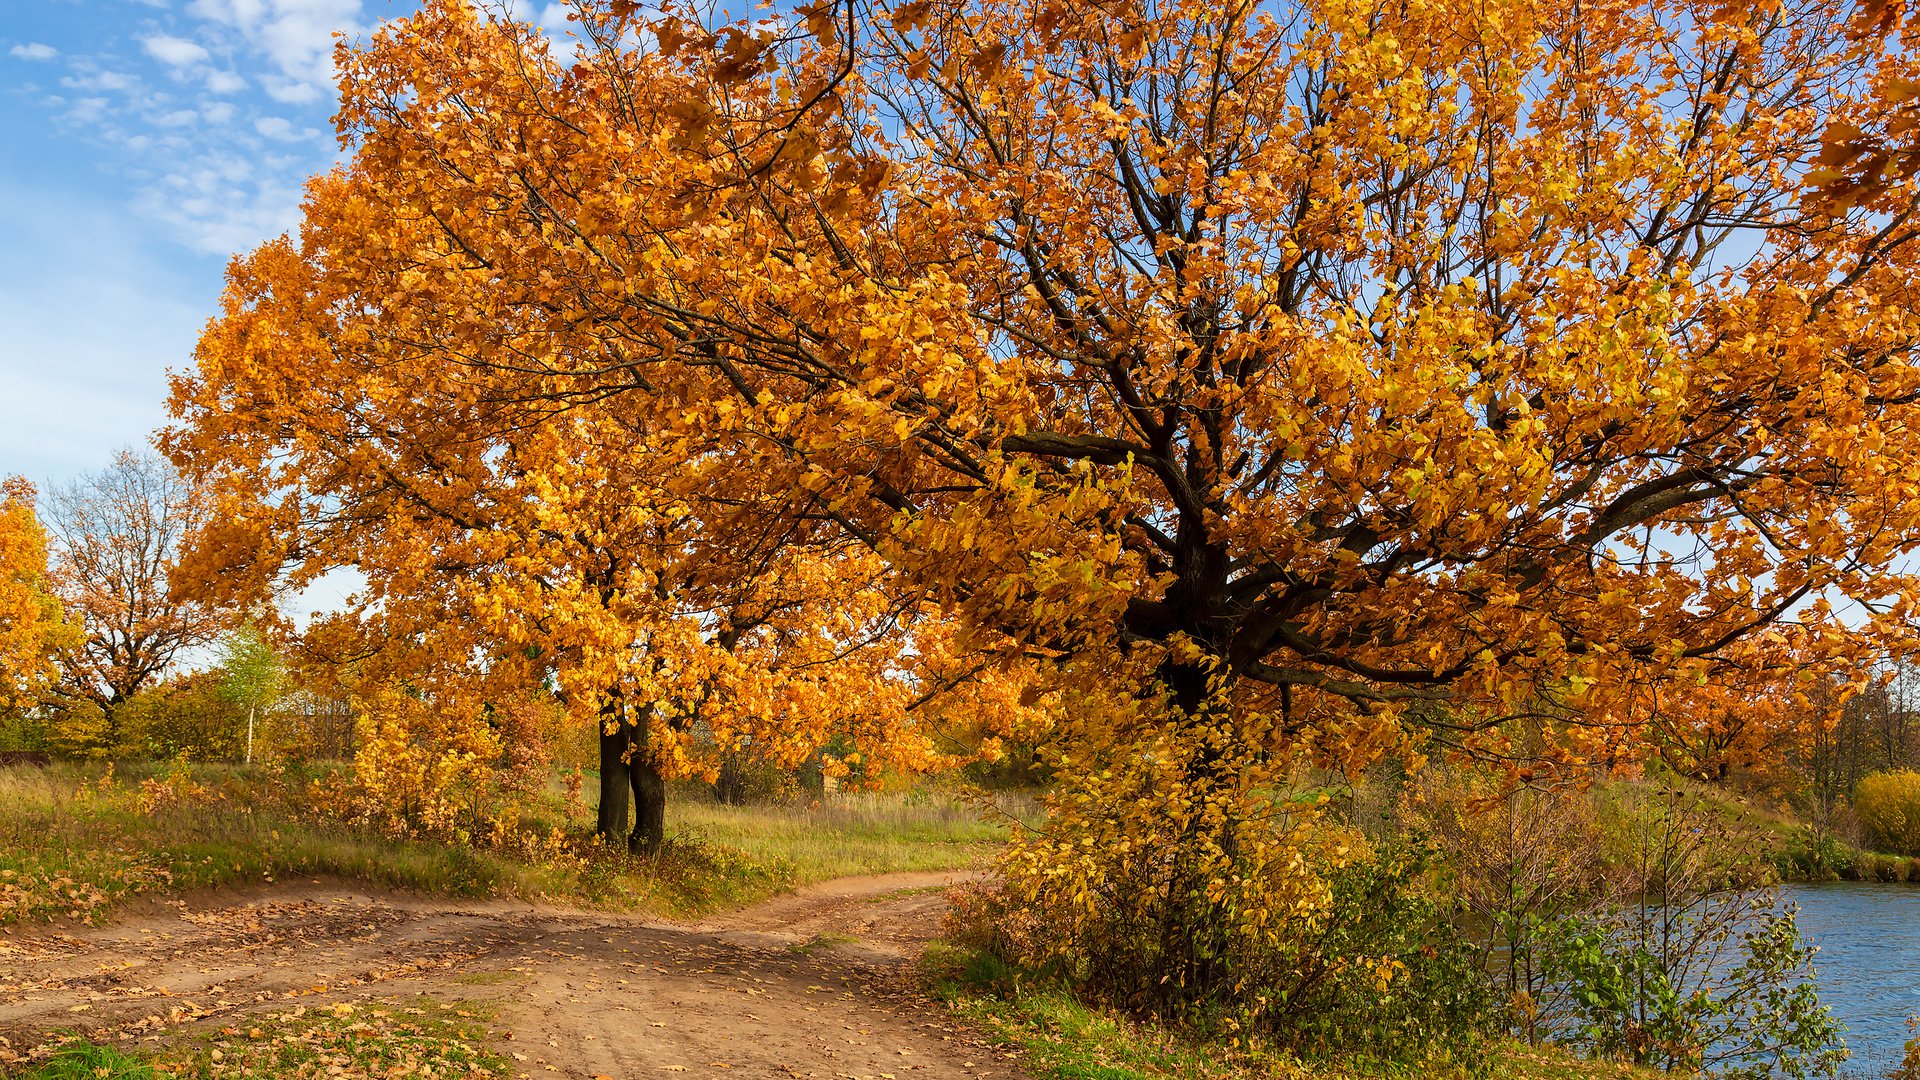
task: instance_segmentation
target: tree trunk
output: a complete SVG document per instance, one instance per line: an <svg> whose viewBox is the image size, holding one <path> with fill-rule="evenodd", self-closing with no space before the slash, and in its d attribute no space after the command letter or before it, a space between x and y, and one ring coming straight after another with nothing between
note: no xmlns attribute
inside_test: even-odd
<svg viewBox="0 0 1920 1080"><path fill-rule="evenodd" d="M599 798L596 831L602 842L610 844L618 843L627 832L629 812L629 795L632 784L630 777L629 753L631 746L631 730L623 723L616 721L610 734L607 730L608 709L603 709L600 748Z"/></svg>
<svg viewBox="0 0 1920 1080"><path fill-rule="evenodd" d="M596 831L603 843L616 844L624 839L630 854L650 856L658 852L664 841L664 814L667 794L664 779L647 750L645 728L629 722L618 700L612 700L601 710L600 771L600 795ZM634 808L632 830L628 832L629 804Z"/></svg>
<svg viewBox="0 0 1920 1080"><path fill-rule="evenodd" d="M629 767L636 808L634 828L628 839L629 853L650 856L659 852L664 840L664 814L666 802L666 788L660 772L652 762L637 754Z"/></svg>

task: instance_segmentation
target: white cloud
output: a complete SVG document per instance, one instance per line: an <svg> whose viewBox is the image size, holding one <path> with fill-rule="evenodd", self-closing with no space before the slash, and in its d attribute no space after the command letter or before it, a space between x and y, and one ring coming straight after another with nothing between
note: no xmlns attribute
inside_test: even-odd
<svg viewBox="0 0 1920 1080"><path fill-rule="evenodd" d="M273 100L286 104L304 105L319 101L326 92L322 84L311 82L269 76L263 79L263 86L267 93Z"/></svg>
<svg viewBox="0 0 1920 1080"><path fill-rule="evenodd" d="M102 119L106 113L109 102L105 97L85 97L69 100L56 97L49 100L55 106L66 105L66 119L76 124L87 125L96 123Z"/></svg>
<svg viewBox="0 0 1920 1080"><path fill-rule="evenodd" d="M333 78L332 52L335 32L358 33L362 0L193 0L188 10L199 17L239 32L248 44L266 55L275 65L285 82L267 87L277 101L300 102L315 100L330 91Z"/></svg>
<svg viewBox="0 0 1920 1080"><path fill-rule="evenodd" d="M550 37L557 39L562 38L574 29L570 19L573 12L566 4L550 3L542 9L536 22Z"/></svg>
<svg viewBox="0 0 1920 1080"><path fill-rule="evenodd" d="M165 34L157 34L143 39L144 50L150 55L171 66L184 67L201 64L209 59L208 50L201 45L185 39Z"/></svg>
<svg viewBox="0 0 1920 1080"><path fill-rule="evenodd" d="M371 29L364 0L181 0L170 5L154 1L161 10L79 54L61 54L61 87L27 91L62 120L65 131L111 153L124 182L123 197L157 235L169 234L190 251L224 255L247 249L297 224L305 179L334 163L324 131L334 94L332 57L336 31L358 37Z"/></svg>
<svg viewBox="0 0 1920 1080"><path fill-rule="evenodd" d="M51 46L41 43L24 43L12 46L9 51L10 55L20 59L32 61L46 61L51 60L58 56L58 50Z"/></svg>
<svg viewBox="0 0 1920 1080"><path fill-rule="evenodd" d="M107 92L131 89L138 84L137 78L126 73L108 70L84 71L78 75L62 77L61 85L71 89L99 92Z"/></svg>
<svg viewBox="0 0 1920 1080"><path fill-rule="evenodd" d="M304 170L286 159L264 154L257 150L205 151L178 170L157 180L136 199L136 207L146 218L162 223L194 250L209 254L225 255L250 249L265 239L297 226ZM273 129L270 118L255 123ZM294 139L304 136L288 129Z"/></svg>

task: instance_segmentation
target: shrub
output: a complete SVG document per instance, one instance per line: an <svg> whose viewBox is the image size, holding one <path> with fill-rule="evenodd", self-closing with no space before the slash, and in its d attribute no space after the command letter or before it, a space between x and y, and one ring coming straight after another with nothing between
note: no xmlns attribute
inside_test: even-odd
<svg viewBox="0 0 1920 1080"><path fill-rule="evenodd" d="M1625 1059L1680 1074L1757 1080L1777 1076L1803 1078L1834 1076L1847 1055L1838 1024L1819 1000L1811 962L1815 949L1800 936L1793 907L1776 908L1741 897L1721 897L1679 908L1638 909L1592 920L1561 923L1556 959L1558 971L1579 1007L1579 1023L1561 1037L1599 1058ZM1726 952L1738 962L1715 963Z"/></svg>
<svg viewBox="0 0 1920 1080"><path fill-rule="evenodd" d="M1819 1001L1812 963L1815 949L1800 937L1793 907L1779 907L1770 889L1753 878L1735 833L1715 810L1670 790L1663 798L1638 805L1619 838L1625 843L1618 903L1543 926L1553 982L1575 1003L1575 1014L1556 1035L1600 1057L1620 1058L1688 1075L1739 1078L1832 1076L1846 1056L1838 1025Z"/></svg>
<svg viewBox="0 0 1920 1080"><path fill-rule="evenodd" d="M746 751L732 751L723 755L719 770L711 786L714 797L720 802L732 806L789 804L797 799L801 790L799 782L791 772L780 765Z"/></svg>
<svg viewBox="0 0 1920 1080"><path fill-rule="evenodd" d="M1902 1062L1888 1074L1887 1080L1920 1080L1920 1018L1910 1017L1906 1023L1911 1036L1904 1042Z"/></svg>
<svg viewBox="0 0 1920 1080"><path fill-rule="evenodd" d="M245 736L244 715L220 697L218 679L213 672L200 672L141 691L115 709L119 743L109 749L115 757L175 758L183 756L196 760L239 761L244 751Z"/></svg>
<svg viewBox="0 0 1920 1080"><path fill-rule="evenodd" d="M1540 1039L1566 1005L1548 978L1547 968L1538 952L1540 926L1589 908L1607 893L1602 832L1589 794L1572 791L1504 790L1504 779L1430 768L1410 781L1401 798L1400 819L1430 832L1439 846L1447 877L1444 885L1461 909L1463 930L1490 962L1494 983L1510 1003L1515 1035L1531 1043Z"/></svg>
<svg viewBox="0 0 1920 1080"><path fill-rule="evenodd" d="M964 942L990 947L1021 968L1066 980L1081 994L1113 1006L1296 1051L1408 1059L1443 1040L1463 1038L1494 1023L1492 994L1426 887L1432 851L1424 846L1381 846L1323 813L1327 796L1291 794L1285 786L1287 762L1246 749L1261 741L1237 738L1204 715L1176 725L1114 725L1103 730L1107 741L1060 755L1043 828L1016 834L1001 863L1005 892L962 899L975 924Z"/></svg>
<svg viewBox="0 0 1920 1080"><path fill-rule="evenodd" d="M553 712L550 703L533 698L475 705L456 701L438 702L398 690L379 690L361 702L352 788L344 793L315 789L315 803L342 811L395 834L433 836L458 842L487 845L510 841L519 830L521 809L528 795L542 786L548 777L544 750ZM347 806L337 805L344 794Z"/></svg>
<svg viewBox="0 0 1920 1080"><path fill-rule="evenodd" d="M1780 877L1813 881L1828 881L1858 876L1855 865L1858 853L1826 829L1811 831L1804 841L1790 844L1776 857L1776 869Z"/></svg>
<svg viewBox="0 0 1920 1080"><path fill-rule="evenodd" d="M1911 856L1920 855L1920 772L1900 771L1874 774L1863 778L1855 789L1854 810L1875 846L1882 850Z"/></svg>

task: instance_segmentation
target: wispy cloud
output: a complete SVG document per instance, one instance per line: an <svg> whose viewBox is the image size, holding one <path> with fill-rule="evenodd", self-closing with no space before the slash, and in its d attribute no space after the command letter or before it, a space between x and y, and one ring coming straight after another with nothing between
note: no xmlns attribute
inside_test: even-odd
<svg viewBox="0 0 1920 1080"><path fill-rule="evenodd" d="M206 48L189 40L165 34L156 34L143 39L144 50L150 55L171 66L184 67L201 64L208 60L210 55Z"/></svg>
<svg viewBox="0 0 1920 1080"><path fill-rule="evenodd" d="M275 70L261 78L264 88L277 101L299 104L317 101L331 94L334 75L332 53L336 33L360 32L361 0L193 0L187 11L238 36L251 48L270 60Z"/></svg>
<svg viewBox="0 0 1920 1080"><path fill-rule="evenodd" d="M16 58L58 64L58 78L21 87L61 120L71 137L111 149L115 167L131 181L133 207L147 220L161 224L193 250L222 254L250 247L294 224L305 178L331 165L336 154L327 120L335 101L333 50L337 35L362 36L370 29L359 0L143 0L152 9L129 21L124 31L89 38L83 47L55 38L56 45L18 44L9 49Z"/></svg>

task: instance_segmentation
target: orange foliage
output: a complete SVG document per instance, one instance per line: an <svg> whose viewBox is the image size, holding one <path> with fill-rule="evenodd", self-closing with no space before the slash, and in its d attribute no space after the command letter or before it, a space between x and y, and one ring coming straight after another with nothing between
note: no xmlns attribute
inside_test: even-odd
<svg viewBox="0 0 1920 1080"><path fill-rule="evenodd" d="M1863 212L1833 219L1800 209L1794 168L1875 67L1823 3L1792 19L1657 0L1581 16L1572 4L1147 8L1015 2L852 9L805 32L664 22L636 48L627 6L586 6L581 59L563 66L537 32L447 0L341 54L349 166L312 184L303 232L235 262L226 308L175 391L174 453L222 482L235 505L216 546L230 556L287 550L376 569L375 598L432 597L438 633L468 619L576 652L593 685L713 682L729 612L741 611L774 653L808 640L773 614L802 612L771 590L810 579L808 619L845 610L835 632L758 671L793 670L887 625L889 605L938 602L975 647L1082 657L1170 682L1188 707L1203 681L1175 644L1223 662L1240 709L1285 709L1289 737L1438 700L1483 722L1542 707L1568 719L1558 751L1568 764L1616 753L1651 705L1648 685L1684 688L1779 662L1742 642L1791 612L1803 660L1840 654L1911 613L1914 582L1893 569L1917 530L1911 235ZM1884 600L1866 635L1845 634L1828 601L1843 594Z"/></svg>
<svg viewBox="0 0 1920 1080"><path fill-rule="evenodd" d="M46 536L34 512L34 487L22 478L12 477L0 482L0 713L37 703L58 673L53 660L57 648L72 635L48 580Z"/></svg>
<svg viewBox="0 0 1920 1080"><path fill-rule="evenodd" d="M1910 649L1920 581L1901 570L1920 537L1920 430L1912 184L1896 176L1870 206L1804 206L1805 171L1828 127L1909 62L1855 41L1845 4L1538 0L1244 4L1002 0L828 1L799 21L710 26L678 8L643 26L631 2L582 3L576 54L457 0L435 0L339 58L347 165L311 183L301 232L235 260L223 309L173 393L172 452L235 507L206 550L261 577L290 556L367 568L382 616L464 664L476 633L522 646L594 715L642 714L662 762L707 715L722 739L815 742L822 720L868 722L917 762L931 749L907 714L930 690L969 685L1010 725L1050 716L1063 801L1051 834L1024 839L1010 865L1031 898L1087 915L1137 887L1268 933L1312 915L1318 888L1295 871L1301 813L1270 801L1294 761L1351 771L1419 739L1512 759L1517 773L1578 769L1643 753L1650 718L1732 688L1792 696L1863 652ZM1503 726L1522 715L1538 744L1516 745Z"/></svg>

